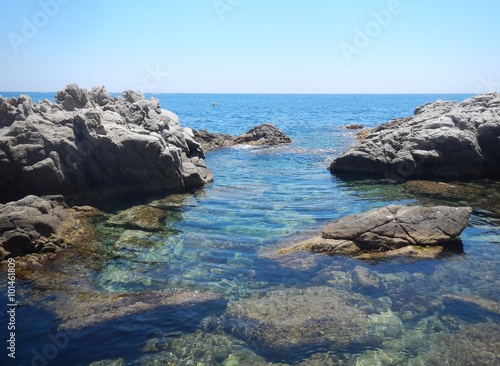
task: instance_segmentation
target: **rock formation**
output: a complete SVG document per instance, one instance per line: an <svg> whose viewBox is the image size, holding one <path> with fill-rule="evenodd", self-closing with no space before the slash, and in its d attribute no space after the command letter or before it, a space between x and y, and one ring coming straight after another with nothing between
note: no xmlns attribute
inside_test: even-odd
<svg viewBox="0 0 500 366"><path fill-rule="evenodd" d="M500 94L490 93L468 99L460 103L439 101L419 107L415 111L414 116L394 120L373 129L354 146L336 158L329 167L332 174L358 173L380 175L400 181L422 177L444 177L451 178L496 176L500 175Z"/></svg>
<svg viewBox="0 0 500 366"><path fill-rule="evenodd" d="M12 257L22 256L31 253L44 253L57 251L60 246L65 244L63 238L65 232L75 226L77 222L64 203L62 196L54 196L42 198L30 195L18 201L0 204L0 260Z"/></svg>
<svg viewBox="0 0 500 366"><path fill-rule="evenodd" d="M254 127L242 135L235 137L229 134L215 133L211 133L205 130L197 131L193 130L194 137L199 142L205 152L206 151L219 148L232 146L238 144L245 144L257 146L272 146L291 142L291 139L277 128L269 124L262 124Z"/></svg>
<svg viewBox="0 0 500 366"><path fill-rule="evenodd" d="M45 100L35 104L27 95L9 99L0 97L0 169L2 173L0 180L0 202L15 200L30 194L40 195L61 194L71 203L85 202L130 194L173 191L202 186L213 178L205 166L203 151L195 140L191 130L180 126L178 117L173 113L161 108L158 99L145 100L142 94L131 91L127 91L113 99L103 87L94 87L90 92L73 84L56 94L56 103Z"/></svg>
<svg viewBox="0 0 500 366"><path fill-rule="evenodd" d="M291 139L275 127L269 124L263 124L252 128L244 134L236 138L236 143L243 143L257 146L270 145L276 145L286 143L290 143Z"/></svg>
<svg viewBox="0 0 500 366"><path fill-rule="evenodd" d="M432 257L441 253L444 245L454 241L465 228L472 210L468 207L455 207L439 206L431 207L390 205L385 207L374 209L360 214L345 217L326 225L323 229L321 236L304 241L293 246L280 250L281 255L303 250L308 250L320 253L337 254L353 256L361 258L374 258L398 256Z"/></svg>

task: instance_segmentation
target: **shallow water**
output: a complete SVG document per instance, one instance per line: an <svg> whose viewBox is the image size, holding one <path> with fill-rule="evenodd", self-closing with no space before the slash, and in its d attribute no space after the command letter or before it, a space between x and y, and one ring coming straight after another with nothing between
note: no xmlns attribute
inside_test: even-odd
<svg viewBox="0 0 500 366"><path fill-rule="evenodd" d="M95 224L103 236L95 257L52 264L57 271L68 274L69 287L58 286L57 281L37 292L37 283L18 285L27 290L18 313L20 320L18 336L19 364L42 364L38 359L56 365L120 364L143 365L257 365L261 364L358 365L380 365L487 364L498 357L499 321L498 304L500 297L497 286L500 245L500 220L498 214L480 204L462 235L463 251L447 253L436 260L396 259L376 262L301 253L292 259L283 260L275 255L276 248L315 234L327 221L391 203L408 204L426 203L475 204L470 202L418 196L410 193L401 186L371 181L344 181L330 175L326 168L329 161L355 141L355 133L342 127L355 122L371 127L392 118L411 114L415 107L438 98L461 100L467 96L414 95L410 96L286 95L158 95L163 107L178 113L184 126L237 135L257 124L267 122L274 124L292 138L293 143L285 146L257 148L241 146L207 153L206 162L215 177L214 182L195 192L164 197L140 198L104 204L101 209L111 214L138 204L148 204L166 211L162 231L148 232L111 225L104 220ZM111 319L85 327L59 348L53 359L43 354L54 341L48 336L61 333L58 304L77 293L80 287L101 294L141 293L179 289L222 294L226 302L212 306L168 307ZM339 329L330 335L331 314L322 314L321 300L326 298L346 315L337 314ZM288 348L272 338L284 326L284 341L298 342L296 346ZM376 280L377 286L367 286L356 278L363 270ZM486 302L486 306L455 299L449 295L479 298ZM308 327L324 330L312 342L306 342ZM366 323L347 318L351 309L371 320ZM97 294L92 312L108 311ZM290 324L272 322L283 315ZM497 199L498 193L490 189L491 200ZM350 334L359 325L361 334ZM299 299L305 309L297 308Z"/></svg>

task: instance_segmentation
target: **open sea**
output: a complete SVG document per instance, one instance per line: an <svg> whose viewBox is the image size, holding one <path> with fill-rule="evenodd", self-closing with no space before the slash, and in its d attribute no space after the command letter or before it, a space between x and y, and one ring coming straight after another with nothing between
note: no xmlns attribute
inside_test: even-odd
<svg viewBox="0 0 500 366"><path fill-rule="evenodd" d="M415 108L438 99L462 101L471 95L315 95L155 94L163 107L178 114L182 126L238 135L261 123L271 123L294 140L291 144L274 147L237 146L206 153L205 161L215 180L197 191L163 197L139 197L98 205L109 215L139 204L160 203L167 214L162 231L144 233L96 221L95 226L102 238L94 257L79 256L77 260L51 264L61 277L70 276L72 290L59 284L57 276L48 280L18 282L19 304L16 315L16 360L6 358L8 313L3 311L1 323L2 342L0 365L273 365L490 365L499 364L500 334L499 300L500 217L498 212L486 206L476 207L468 226L462 234L463 251L428 260L395 259L382 261L370 261L301 253L291 261L284 261L276 253L278 248L317 234L326 223L335 219L389 204L472 204L466 199L415 196L399 185L370 180L348 181L332 176L326 168L332 159L356 142L356 131L347 130L344 126L356 123L371 128L394 118L412 115ZM300 341L300 329L290 326L294 347L273 350L265 341L277 336L287 342L287 333L272 335L278 328L269 325L269 317L289 314L291 325L299 313L294 298L304 299L304 293L319 301L325 296L340 296L373 317L384 313L392 321L375 323L366 338L351 336L356 342L341 343L327 334L318 334L319 344L303 346ZM207 291L223 295L225 303L221 305L160 308L96 323L70 334L61 330L63 307L75 302L80 293L91 290L95 293L141 293L172 290ZM367 270L378 286L361 286L356 275ZM93 312L107 312L106 303L96 296L91 307ZM35 101L54 98L55 93L24 93ZM500 202L498 190L486 191L491 202ZM302 312L321 312L321 307L310 303ZM454 296L481 300L473 301L454 301ZM339 320L340 328L357 320ZM5 98L22 93L0 93ZM7 299L2 295L1 305L6 309ZM340 333L350 334L347 325ZM225 309L232 309L230 321ZM53 276L42 271L39 276ZM326 314L318 314L319 322Z"/></svg>

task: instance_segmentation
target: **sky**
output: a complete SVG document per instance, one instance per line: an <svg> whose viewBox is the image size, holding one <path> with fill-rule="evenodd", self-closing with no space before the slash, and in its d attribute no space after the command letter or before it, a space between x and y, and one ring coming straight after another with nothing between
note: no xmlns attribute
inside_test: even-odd
<svg viewBox="0 0 500 366"><path fill-rule="evenodd" d="M478 93L500 90L500 0L494 0L174 0L2 0L0 15L0 91L54 92L73 82L89 90L96 85L104 85L110 93L130 89L153 93Z"/></svg>

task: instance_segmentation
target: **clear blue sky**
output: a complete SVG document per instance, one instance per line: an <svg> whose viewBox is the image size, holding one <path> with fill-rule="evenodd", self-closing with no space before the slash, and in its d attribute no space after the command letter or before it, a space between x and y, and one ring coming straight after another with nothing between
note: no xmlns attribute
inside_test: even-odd
<svg viewBox="0 0 500 366"><path fill-rule="evenodd" d="M459 1L445 0L164 0L110 1L96 0L3 0L0 15L0 91L57 91L73 81L86 88L104 84L109 91L119 92L128 89L141 89L147 92L228 93L470 93L495 89L500 92L500 0Z"/></svg>

